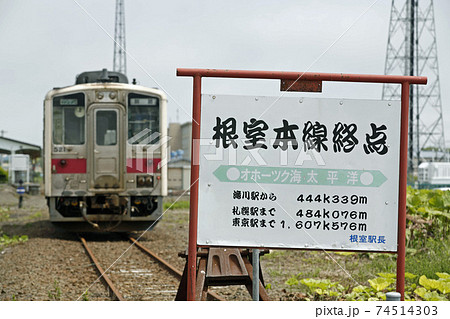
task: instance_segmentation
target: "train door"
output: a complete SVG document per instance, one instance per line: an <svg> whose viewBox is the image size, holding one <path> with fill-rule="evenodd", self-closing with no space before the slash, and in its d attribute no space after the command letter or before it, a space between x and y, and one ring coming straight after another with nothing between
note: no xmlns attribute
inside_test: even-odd
<svg viewBox="0 0 450 319"><path fill-rule="evenodd" d="M90 141L91 158L90 169L90 189L101 189L116 190L123 189L123 180L124 160L123 147L119 147L124 144L124 111L122 107L115 105L94 105L90 110L89 114L92 137Z"/></svg>

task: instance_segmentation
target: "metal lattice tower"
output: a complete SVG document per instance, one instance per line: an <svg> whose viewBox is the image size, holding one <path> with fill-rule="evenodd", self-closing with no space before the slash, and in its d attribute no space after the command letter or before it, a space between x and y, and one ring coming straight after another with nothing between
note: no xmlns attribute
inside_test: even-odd
<svg viewBox="0 0 450 319"><path fill-rule="evenodd" d="M114 47L114 54L113 71L122 73L126 75L126 50L125 27L124 2L124 0L116 0L115 26Z"/></svg>
<svg viewBox="0 0 450 319"><path fill-rule="evenodd" d="M423 159L420 152L424 150L434 151L434 161L442 161L445 156L445 147L444 128L440 90L436 36L433 0L392 0L388 42L386 55L385 74L428 76L428 84L424 86L410 86L410 94L408 168L408 172L412 174ZM400 99L401 93L401 86L385 84L383 88L383 99Z"/></svg>

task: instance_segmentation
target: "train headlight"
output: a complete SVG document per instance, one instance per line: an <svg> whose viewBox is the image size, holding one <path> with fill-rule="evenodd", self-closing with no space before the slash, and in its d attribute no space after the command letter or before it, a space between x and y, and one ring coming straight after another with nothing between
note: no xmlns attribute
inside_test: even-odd
<svg viewBox="0 0 450 319"><path fill-rule="evenodd" d="M145 176L138 176L136 180L137 180L137 186L140 187L144 187L145 183Z"/></svg>
<svg viewBox="0 0 450 319"><path fill-rule="evenodd" d="M148 187L153 187L153 177L151 176L147 176L146 179L145 185Z"/></svg>

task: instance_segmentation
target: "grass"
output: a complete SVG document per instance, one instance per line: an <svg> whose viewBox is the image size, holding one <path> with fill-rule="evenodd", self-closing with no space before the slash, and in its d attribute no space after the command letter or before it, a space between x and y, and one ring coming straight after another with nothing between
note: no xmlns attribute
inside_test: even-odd
<svg viewBox="0 0 450 319"><path fill-rule="evenodd" d="M0 237L0 250L3 248L20 243L23 243L29 240L27 235L18 236L16 235L12 237L7 236L9 235L3 234Z"/></svg>
<svg viewBox="0 0 450 319"><path fill-rule="evenodd" d="M450 238L442 241L434 240L427 240L426 247L418 251L414 254L410 256L407 255L405 268L407 272L410 272L416 274L425 275L429 278L434 278L436 272L450 272Z"/></svg>
<svg viewBox="0 0 450 319"><path fill-rule="evenodd" d="M33 214L26 217L24 218L27 220L38 219L42 217L43 215L41 211L38 211Z"/></svg>
<svg viewBox="0 0 450 319"><path fill-rule="evenodd" d="M53 289L49 291L48 292L48 297L50 300L54 300L57 301L61 300L61 296L62 294L61 289L57 280L55 280L53 284Z"/></svg>
<svg viewBox="0 0 450 319"><path fill-rule="evenodd" d="M270 276L265 281L274 288L282 289L288 292L306 294L310 292L308 287L304 285L290 285L286 283L290 280L300 280L306 278L314 278L320 280L328 280L341 283L347 293L360 284L364 286L369 286L368 280L377 277L379 273L396 273L396 254L368 253L355 253L347 254L328 252L317 252L289 250L285 251L275 251L262 257L265 273ZM426 242L426 249L419 250L414 253L407 253L406 257L405 272L417 275L417 278L424 275L431 279L438 279L435 273L450 273L450 238L445 241L429 239ZM295 263L295 268L289 265Z"/></svg>
<svg viewBox="0 0 450 319"><path fill-rule="evenodd" d="M7 207L0 207L0 222L4 221L8 221L10 219L9 210L11 210Z"/></svg>
<svg viewBox="0 0 450 319"><path fill-rule="evenodd" d="M450 272L450 239L444 240L438 240L428 239L426 242L425 247L413 253L407 253L405 263L405 271L415 274L421 275L425 275L429 278L434 278L436 272ZM368 266L372 273L385 272L396 272L396 255L378 254L372 254L372 261ZM361 271L365 272L362 268Z"/></svg>
<svg viewBox="0 0 450 319"><path fill-rule="evenodd" d="M89 293L86 291L87 292L83 293L82 298L83 301L89 301Z"/></svg>
<svg viewBox="0 0 450 319"><path fill-rule="evenodd" d="M282 250L274 250L269 253L262 256L262 258L267 260L269 259L273 259L283 257L285 254L286 256L286 251Z"/></svg>
<svg viewBox="0 0 450 319"><path fill-rule="evenodd" d="M185 201L181 200L180 201L172 202L165 202L163 205L164 212L165 211L169 209L170 210L179 210L183 209L184 210L189 209L189 201Z"/></svg>

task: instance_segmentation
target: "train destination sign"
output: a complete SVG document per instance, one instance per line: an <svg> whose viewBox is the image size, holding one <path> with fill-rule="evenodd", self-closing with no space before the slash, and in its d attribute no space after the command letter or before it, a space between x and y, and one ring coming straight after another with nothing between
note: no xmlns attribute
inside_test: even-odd
<svg viewBox="0 0 450 319"><path fill-rule="evenodd" d="M398 197L400 126L400 101L359 100L292 97L266 97L219 95L202 95L202 109L199 159L193 159L200 164L199 177L198 228L197 245L220 246L319 249L397 252Z"/></svg>

